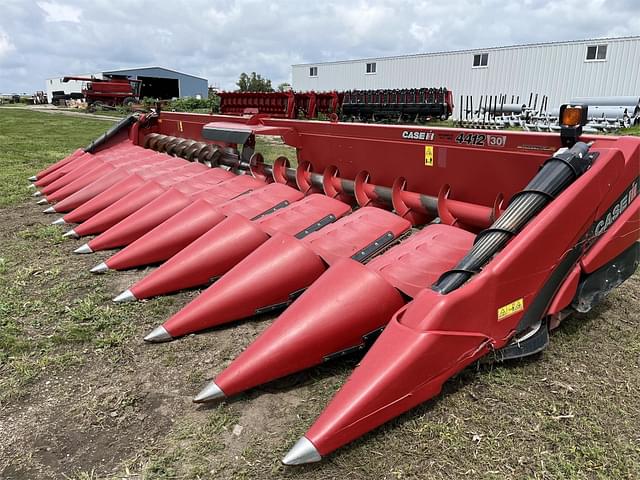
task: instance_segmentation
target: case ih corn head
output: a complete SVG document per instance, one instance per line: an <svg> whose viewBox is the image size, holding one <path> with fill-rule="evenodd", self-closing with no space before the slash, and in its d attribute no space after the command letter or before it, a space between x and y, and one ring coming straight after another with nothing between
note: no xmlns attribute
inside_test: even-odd
<svg viewBox="0 0 640 480"><path fill-rule="evenodd" d="M310 122L259 117L214 116L163 112L127 117L96 141L32 177L47 212L64 214L54 224L74 224L66 236L91 237L76 253L124 247L93 269L94 273L161 263L154 271L113 300L120 302L153 297L214 282L187 306L146 335L146 342L164 342L271 310L285 310L250 346L195 397L196 402L220 400L305 368L369 349L349 380L283 460L287 464L313 462L439 393L444 382L484 356L500 361L528 356L546 348L550 332L572 311L586 312L636 271L640 255L639 138L580 135L585 109L564 108L562 134L488 131L329 122ZM297 168L280 156L269 166L255 150L255 136L275 134L297 150Z"/></svg>

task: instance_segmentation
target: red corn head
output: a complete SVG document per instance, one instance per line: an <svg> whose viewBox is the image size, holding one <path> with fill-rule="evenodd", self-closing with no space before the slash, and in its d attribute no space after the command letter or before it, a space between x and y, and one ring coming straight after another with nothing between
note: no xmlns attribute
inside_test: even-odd
<svg viewBox="0 0 640 480"><path fill-rule="evenodd" d="M92 251L111 249L128 245L178 212L195 201L194 196L182 193L178 185L169 189L147 205L133 213L89 242L88 245ZM214 201L223 202L254 189L263 187L265 183L250 176L243 175L234 177L210 187L207 191Z"/></svg>
<svg viewBox="0 0 640 480"><path fill-rule="evenodd" d="M172 174L172 182L164 181L159 179L147 181L137 188L130 192L110 206L103 209L80 225L73 229L78 236L82 236L104 232L154 200L164 193L171 185L187 179L195 175L202 174L202 170L197 170L188 174L184 174L179 177ZM184 168L203 167L208 175L217 176L219 181L223 181L235 177L222 169L208 169L205 166L197 164L191 164Z"/></svg>
<svg viewBox="0 0 640 480"><path fill-rule="evenodd" d="M42 192L46 199L51 203L56 202L72 194L96 180L102 176L114 170L115 166L102 162L92 162L92 168L88 169L83 174L75 175L75 171L58 180L50 185L44 188ZM65 182L72 174L74 178L70 182Z"/></svg>
<svg viewBox="0 0 640 480"><path fill-rule="evenodd" d="M397 313L348 380L304 436L302 443L310 442L318 455L323 456L393 418L438 394L445 381L479 358L488 353L491 339L468 330L463 326L469 315L456 320L462 331L452 331L444 325L438 313L441 296L430 290L424 290L417 298ZM424 325L425 316L433 318L433 325ZM449 319L448 326L456 324Z"/></svg>
<svg viewBox="0 0 640 480"><path fill-rule="evenodd" d="M78 157L71 162L59 169L56 173L63 173L52 181L51 176L36 182L37 187L44 187L41 192L46 195L50 194L90 172L101 165L108 164L115 166L121 163L126 163L129 159L128 155L134 152L147 152L142 147L124 148L121 143L106 150L101 151L96 154L85 154Z"/></svg>
<svg viewBox="0 0 640 480"><path fill-rule="evenodd" d="M117 183L130 177L132 174L145 168L149 168L148 163L148 159L140 159L125 167L119 167L97 179L93 182L56 203L55 212L69 212L85 203L98 195ZM156 168L161 167L160 162Z"/></svg>
<svg viewBox="0 0 640 480"><path fill-rule="evenodd" d="M137 188L143 185L147 181L156 178L161 178L166 175L175 175L190 165L183 160L175 158L168 157L156 166L148 166L131 174L73 210L63 217L66 223L79 223L85 221L116 202ZM65 211L60 209L64 201L59 203L55 207L56 211ZM234 175L221 169L216 169L227 174L226 178L230 178ZM226 177L221 172L221 178Z"/></svg>
<svg viewBox="0 0 640 480"><path fill-rule="evenodd" d="M69 155L43 170L42 170L35 175L36 179L36 183L51 175L54 172L59 170L63 167L70 164L80 157L85 154L84 149L77 149Z"/></svg>
<svg viewBox="0 0 640 480"><path fill-rule="evenodd" d="M164 329L172 338L244 318L289 304L295 294L308 287L323 274L328 265L342 258L350 257L363 261L390 243L410 228L410 223L398 216L386 211L371 207L365 207L331 225L300 239L281 233L275 235L237 265L188 305L163 324Z"/></svg>
<svg viewBox="0 0 640 480"><path fill-rule="evenodd" d="M205 233L171 258L157 269L131 287L130 291L136 299L147 298L205 284L227 272L276 233L280 232L289 235L301 237L311 230L321 228L325 225L347 214L350 210L349 206L339 201L323 195L313 194L297 202L251 221L246 218L254 214L259 215L261 210L246 211L246 203L230 202L222 206L229 217Z"/></svg>
<svg viewBox="0 0 640 480"><path fill-rule="evenodd" d="M36 187L41 189L47 186L66 175L75 169L83 165L88 165L92 159L91 155L83 152L72 160L59 168L50 172L46 176L38 177L38 180L34 184Z"/></svg>
<svg viewBox="0 0 640 480"><path fill-rule="evenodd" d="M123 179L128 178L131 174L126 168L118 168L88 185L57 203L55 207L56 212L68 212L76 208Z"/></svg>
<svg viewBox="0 0 640 480"><path fill-rule="evenodd" d="M299 200L304 195L298 190L282 184L274 183L226 202L221 202L219 196L215 202L211 199L200 198L105 261L106 266L111 269L121 270L162 261L171 257L225 219L226 215L233 214L235 210L244 217L254 217L274 208L281 208L292 202Z"/></svg>
<svg viewBox="0 0 640 480"><path fill-rule="evenodd" d="M95 161L91 163L92 169L85 174L51 193L44 192L45 190L51 188L53 184L42 190L49 202L54 202L62 200L84 189L90 185L94 185L90 191L94 196L101 191L99 187L105 183L107 187L113 184L111 181L112 176L117 173L117 169L122 168L129 170L146 166L158 164L158 155L154 152L140 148L140 152L122 154L108 161ZM70 174L59 180L66 180Z"/></svg>
<svg viewBox="0 0 640 480"><path fill-rule="evenodd" d="M364 349L390 320L393 314L405 304L406 298L411 298L426 286L436 281L441 274L455 265L472 246L475 236L469 232L446 225L431 225L364 265L350 259L343 259L335 263L252 344L213 381L227 397L247 389L343 355ZM208 400L205 395L200 401Z"/></svg>

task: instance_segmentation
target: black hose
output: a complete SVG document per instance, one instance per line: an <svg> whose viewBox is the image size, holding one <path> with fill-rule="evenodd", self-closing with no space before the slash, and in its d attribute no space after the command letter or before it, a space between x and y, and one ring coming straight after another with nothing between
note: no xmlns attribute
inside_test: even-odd
<svg viewBox="0 0 640 480"><path fill-rule="evenodd" d="M105 143L119 132L127 128L131 125L137 121L139 115L136 113L132 113L115 124L108 130L96 139L91 142L88 146L83 149L86 153L92 153L99 147Z"/></svg>
<svg viewBox="0 0 640 480"><path fill-rule="evenodd" d="M478 234L474 246L454 268L444 273L431 288L438 293L447 294L463 285L488 262L497 253L502 249L511 238L515 235L550 202L590 167L593 159L588 153L589 145L579 141L569 149L555 155L546 162L538 173L523 190L514 196L509 206L490 228Z"/></svg>

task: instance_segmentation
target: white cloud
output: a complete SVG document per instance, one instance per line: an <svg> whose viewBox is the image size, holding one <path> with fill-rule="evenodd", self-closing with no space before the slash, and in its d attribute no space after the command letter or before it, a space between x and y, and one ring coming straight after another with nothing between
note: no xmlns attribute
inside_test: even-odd
<svg viewBox="0 0 640 480"><path fill-rule="evenodd" d="M15 50L15 47L6 33L0 31L0 58L4 57L10 53Z"/></svg>
<svg viewBox="0 0 640 480"><path fill-rule="evenodd" d="M7 91L34 91L43 89L45 79L75 72L95 72L108 69L146 65L160 65L208 78L210 83L231 90L241 72L255 71L272 80L273 85L290 80L290 64L475 48L525 43L639 34L640 28L637 0L516 0L462 0L443 2L428 0L326 0L311 2L295 0L116 0L0 0L3 5L0 20L0 89Z"/></svg>
<svg viewBox="0 0 640 480"><path fill-rule="evenodd" d="M51 1L45 2L41 1L36 3L46 14L45 21L50 22L66 22L79 23L82 13L82 9L73 6Z"/></svg>
<svg viewBox="0 0 640 480"><path fill-rule="evenodd" d="M440 31L440 25L418 24L414 22L410 24L409 33L419 42L421 46L427 44L428 42L433 40Z"/></svg>

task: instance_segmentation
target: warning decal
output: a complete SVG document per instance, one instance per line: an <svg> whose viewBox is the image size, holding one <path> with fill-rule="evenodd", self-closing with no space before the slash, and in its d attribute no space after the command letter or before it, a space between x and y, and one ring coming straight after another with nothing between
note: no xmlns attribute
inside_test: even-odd
<svg viewBox="0 0 640 480"><path fill-rule="evenodd" d="M524 302L523 298L521 298L497 309L497 317L499 321L504 319L515 314L524 310Z"/></svg>
<svg viewBox="0 0 640 480"><path fill-rule="evenodd" d="M434 157L433 152L433 146L429 145L426 145L425 148L425 157L424 155L425 166L433 166L433 161Z"/></svg>

